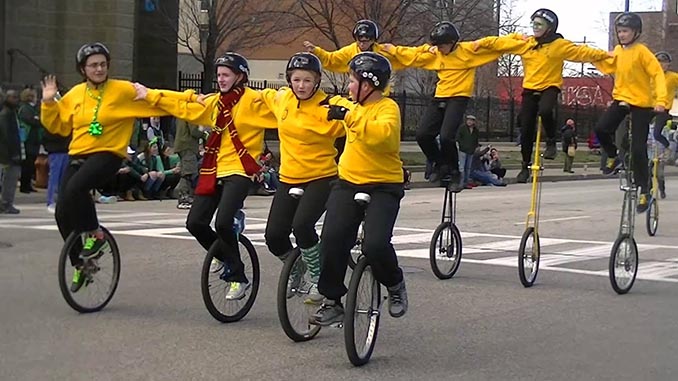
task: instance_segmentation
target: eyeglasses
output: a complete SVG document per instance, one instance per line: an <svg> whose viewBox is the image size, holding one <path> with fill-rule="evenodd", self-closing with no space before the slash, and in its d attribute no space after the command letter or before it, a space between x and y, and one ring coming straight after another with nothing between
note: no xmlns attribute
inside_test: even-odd
<svg viewBox="0 0 678 381"><path fill-rule="evenodd" d="M108 65L108 63L106 62L102 62L98 63L94 63L88 64L85 66L92 69L95 69L99 67L103 69L106 69Z"/></svg>

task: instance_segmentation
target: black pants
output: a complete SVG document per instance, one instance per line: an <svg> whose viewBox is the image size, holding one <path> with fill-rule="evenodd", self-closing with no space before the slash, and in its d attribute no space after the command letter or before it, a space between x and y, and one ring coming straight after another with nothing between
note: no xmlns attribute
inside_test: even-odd
<svg viewBox="0 0 678 381"><path fill-rule="evenodd" d="M427 108L421 120L416 133L416 139L421 149L429 160L439 165L447 165L451 171L458 172L459 163L456 141L456 137L458 129L462 122L468 104L469 98L460 96L449 98L434 98L431 103ZM440 149L435 138L440 134Z"/></svg>
<svg viewBox="0 0 678 381"><path fill-rule="evenodd" d="M102 187L113 178L118 170L123 159L115 154L108 152L102 152L84 156L70 156L68 166L64 174L59 190L55 214L56 220L60 234L65 241L71 232L88 232L96 230L99 226L94 200L89 191ZM78 261L79 250L75 250L70 254L71 264L76 265Z"/></svg>
<svg viewBox="0 0 678 381"><path fill-rule="evenodd" d="M527 163L532 161L533 145L536 137L537 117L541 117L543 127L546 134L547 143L551 144L555 144L556 138L556 132L555 109L557 105L557 100L560 90L556 87L550 87L540 92L532 90L525 89L522 94L522 103L519 118L521 125L521 147L522 161Z"/></svg>
<svg viewBox="0 0 678 381"><path fill-rule="evenodd" d="M630 112L631 114L632 131L631 151L635 184L641 187L641 193L647 193L649 180L648 171L647 140L649 125L652 115L651 109L631 106ZM595 128L596 133L600 142L601 146L605 151L608 158L617 158L617 147L615 144L615 133L618 128L628 128L624 125L620 126L628 112L626 108L619 106L619 101L615 100L600 118Z"/></svg>
<svg viewBox="0 0 678 381"><path fill-rule="evenodd" d="M32 184L32 180L35 176L35 162L37 155L27 153L26 158L22 161L21 166L20 191L24 192L28 192L33 188Z"/></svg>
<svg viewBox="0 0 678 381"><path fill-rule="evenodd" d="M662 133L663 128L665 127L667 122L671 117L668 112L669 111L665 111L657 114L655 111L655 120L653 132L654 140L662 144L665 148L669 148L669 142L666 137L663 136Z"/></svg>
<svg viewBox="0 0 678 381"><path fill-rule="evenodd" d="M265 241L270 251L276 256L282 256L293 248L290 239L290 233L294 233L297 245L304 250L315 246L319 240L316 230L315 225L325 210L325 206L331 190L331 181L335 178L324 178L301 184L292 185L281 182L274 196L268 218L265 234ZM304 188L304 194L300 199L296 199L289 195L289 189L295 187Z"/></svg>
<svg viewBox="0 0 678 381"><path fill-rule="evenodd" d="M126 192L132 189L136 185L140 184L140 181L135 179L128 173L117 173L114 177L109 180L106 184L102 186L99 190L102 195L109 196L124 196Z"/></svg>
<svg viewBox="0 0 678 381"><path fill-rule="evenodd" d="M364 216L364 240L362 245L363 253L369 261L376 279L387 287L394 286L402 281L403 277L391 239L404 191L402 184L357 185L339 179L333 186L327 204L327 212L321 235L321 271L318 287L320 293L330 299L340 300L347 290L344 284L344 279L351 249L356 241L358 228ZM364 192L371 195L371 201L365 210L353 200L356 192Z"/></svg>
<svg viewBox="0 0 678 381"><path fill-rule="evenodd" d="M219 179L215 193L209 196L201 195L195 195L193 203L187 218L186 225L187 229L206 250L213 252L214 256L226 264L231 274L226 281L237 282L247 282L244 272L244 266L240 258L238 238L233 228L233 220L236 212L242 208L252 182L248 177L233 175ZM210 223L215 212L217 212L215 227L216 232L211 228Z"/></svg>

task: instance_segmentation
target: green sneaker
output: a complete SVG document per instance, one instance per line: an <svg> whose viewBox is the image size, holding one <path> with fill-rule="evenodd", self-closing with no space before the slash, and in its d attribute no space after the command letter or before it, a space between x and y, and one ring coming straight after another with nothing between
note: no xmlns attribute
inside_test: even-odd
<svg viewBox="0 0 678 381"><path fill-rule="evenodd" d="M70 290L73 294L74 293L78 292L83 285L84 283L85 277L81 269L76 268L73 274L72 282Z"/></svg>
<svg viewBox="0 0 678 381"><path fill-rule="evenodd" d="M85 239L85 242L83 246L83 250L81 252L80 257L86 259L94 256L99 253L102 248L106 242L104 239L99 239L95 237L89 236Z"/></svg>
<svg viewBox="0 0 678 381"><path fill-rule="evenodd" d="M244 298L246 294L246 291L250 288L251 284L249 282L245 283L237 282L230 282L230 288L225 297L226 300L239 300Z"/></svg>

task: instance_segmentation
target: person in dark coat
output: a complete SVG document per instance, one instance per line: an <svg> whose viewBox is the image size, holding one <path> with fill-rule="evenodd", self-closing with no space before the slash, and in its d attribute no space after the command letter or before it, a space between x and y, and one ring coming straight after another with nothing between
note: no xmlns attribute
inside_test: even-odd
<svg viewBox="0 0 678 381"><path fill-rule="evenodd" d="M14 201L17 183L21 173L21 163L25 156L22 147L20 136L17 112L19 101L17 92L13 90L8 90L6 96L0 115L0 165L3 169L3 176L2 191L0 194L0 214L19 214L20 212L14 205Z"/></svg>

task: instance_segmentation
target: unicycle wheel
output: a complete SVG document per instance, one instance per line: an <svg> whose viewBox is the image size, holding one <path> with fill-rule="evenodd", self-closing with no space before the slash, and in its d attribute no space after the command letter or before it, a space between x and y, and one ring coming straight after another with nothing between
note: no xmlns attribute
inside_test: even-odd
<svg viewBox="0 0 678 381"><path fill-rule="evenodd" d="M612 287L617 294L626 294L633 286L637 274L638 264L638 252L636 243L633 237L626 235L620 235L615 241L612 247L609 265L609 276Z"/></svg>
<svg viewBox="0 0 678 381"><path fill-rule="evenodd" d="M536 280L539 268L540 252L540 247L538 234L533 227L529 227L525 231L521 239L519 250L518 262L519 276L521 282L524 287L531 287Z"/></svg>
<svg viewBox="0 0 678 381"><path fill-rule="evenodd" d="M462 254L462 240L461 235L456 225L448 221L440 224L436 229L433 234L430 245L430 253L429 257L432 270L434 274L440 279L449 279L453 277L460 265Z"/></svg>

